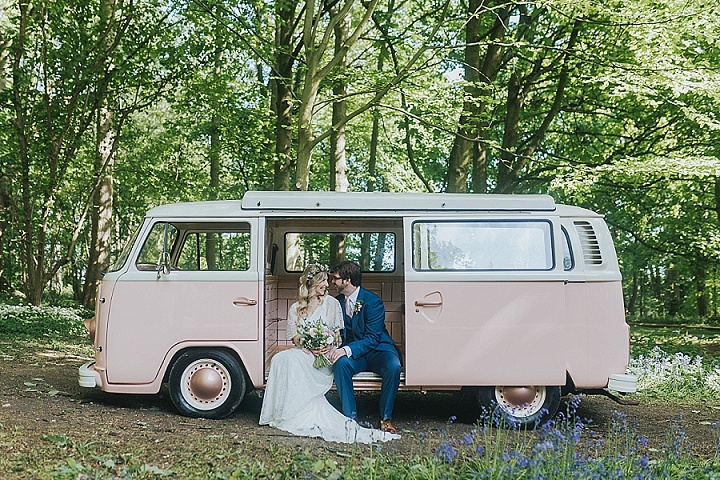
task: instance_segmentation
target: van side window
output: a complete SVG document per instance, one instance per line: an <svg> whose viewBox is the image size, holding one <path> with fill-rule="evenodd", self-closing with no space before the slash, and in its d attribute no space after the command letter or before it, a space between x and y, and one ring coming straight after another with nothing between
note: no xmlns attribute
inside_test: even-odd
<svg viewBox="0 0 720 480"><path fill-rule="evenodd" d="M570 271L574 269L574 261L573 254L569 238L569 235L565 227L561 227L563 235L563 240L562 244L563 252L563 267L564 271Z"/></svg>
<svg viewBox="0 0 720 480"><path fill-rule="evenodd" d="M185 233L178 257L177 268L184 271L247 271L250 267L250 256L251 240L249 226L226 228L222 231L206 230L190 230Z"/></svg>
<svg viewBox="0 0 720 480"><path fill-rule="evenodd" d="M394 272L396 264L395 234L388 232L329 233L315 233L301 232L285 234L285 269L289 272L301 272L307 263L319 263L333 266L343 260L352 260L358 263L364 272Z"/></svg>
<svg viewBox="0 0 720 480"><path fill-rule="evenodd" d="M417 270L525 270L551 270L554 265L552 242L552 227L550 222L545 220L501 221L421 221L413 223L413 267Z"/></svg>
<svg viewBox="0 0 720 480"><path fill-rule="evenodd" d="M156 270L164 250L163 246L165 243L165 252L169 254L172 250L177 238L178 230L174 225L168 223L167 234L165 229L166 223L156 223L152 228L139 254L136 265L139 270Z"/></svg>

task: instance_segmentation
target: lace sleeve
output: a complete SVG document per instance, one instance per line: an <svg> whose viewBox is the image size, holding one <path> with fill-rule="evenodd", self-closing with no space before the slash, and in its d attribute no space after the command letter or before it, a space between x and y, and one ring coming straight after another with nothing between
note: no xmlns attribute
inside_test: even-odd
<svg viewBox="0 0 720 480"><path fill-rule="evenodd" d="M288 340L292 340L292 339L297 333L297 324L298 320L297 311L297 303L295 303L288 309L288 314L286 334Z"/></svg>
<svg viewBox="0 0 720 480"><path fill-rule="evenodd" d="M344 323L342 314L342 310L339 301L333 297L328 296L327 302L328 300L327 313L329 322L329 326L335 329L344 329Z"/></svg>

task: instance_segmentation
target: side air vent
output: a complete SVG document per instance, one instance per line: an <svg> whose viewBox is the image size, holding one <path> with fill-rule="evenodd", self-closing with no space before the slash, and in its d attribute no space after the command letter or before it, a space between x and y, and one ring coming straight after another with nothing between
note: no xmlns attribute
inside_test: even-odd
<svg viewBox="0 0 720 480"><path fill-rule="evenodd" d="M581 243L584 260L585 265L601 265L603 261L597 236L590 222L586 221L573 221Z"/></svg>

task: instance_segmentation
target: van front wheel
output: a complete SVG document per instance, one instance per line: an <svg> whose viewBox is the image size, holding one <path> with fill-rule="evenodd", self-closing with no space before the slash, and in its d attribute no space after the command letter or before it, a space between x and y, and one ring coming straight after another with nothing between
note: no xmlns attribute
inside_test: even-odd
<svg viewBox="0 0 720 480"><path fill-rule="evenodd" d="M480 406L491 419L512 428L527 429L532 429L550 420L556 413L559 407L561 390L560 386L498 386L494 387L479 387L477 395L478 402Z"/></svg>
<svg viewBox="0 0 720 480"><path fill-rule="evenodd" d="M196 349L187 351L178 357L171 368L169 376L169 391L172 402L181 414L191 417L214 419L224 418L232 413L243 400L246 389L246 379L243 369L234 355L222 350Z"/></svg>

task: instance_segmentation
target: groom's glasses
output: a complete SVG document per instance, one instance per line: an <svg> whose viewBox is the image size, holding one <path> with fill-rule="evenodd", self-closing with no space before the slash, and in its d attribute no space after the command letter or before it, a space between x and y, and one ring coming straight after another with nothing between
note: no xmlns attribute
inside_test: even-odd
<svg viewBox="0 0 720 480"><path fill-rule="evenodd" d="M334 281L338 280L342 280L342 277L337 275L333 275L332 280Z"/></svg>

